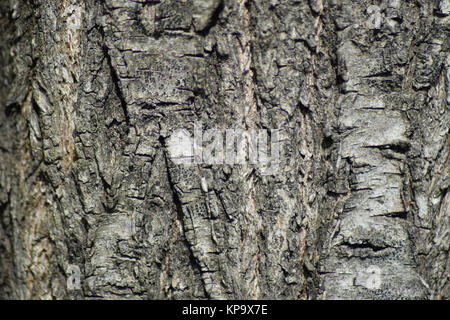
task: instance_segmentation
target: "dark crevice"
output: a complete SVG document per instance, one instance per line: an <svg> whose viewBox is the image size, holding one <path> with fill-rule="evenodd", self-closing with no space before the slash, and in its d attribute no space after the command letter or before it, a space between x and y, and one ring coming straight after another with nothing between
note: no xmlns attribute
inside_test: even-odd
<svg viewBox="0 0 450 320"><path fill-rule="evenodd" d="M161 2L161 0L131 0L129 1L134 2L146 5L147 4L157 4Z"/></svg>
<svg viewBox="0 0 450 320"><path fill-rule="evenodd" d="M330 148L333 144L333 140L331 136L327 136L329 137L324 137L322 141L322 148L324 149L326 149Z"/></svg>
<svg viewBox="0 0 450 320"><path fill-rule="evenodd" d="M105 45L103 45L102 48L103 53L106 58L114 88L117 96L119 100L124 113L125 119L128 126L128 130L129 130L130 124L130 119L127 108L127 104L121 89L120 86L120 80L116 71L112 64L111 58L108 47Z"/></svg>
<svg viewBox="0 0 450 320"><path fill-rule="evenodd" d="M160 143L163 150L166 172L170 190L171 190L173 202L175 204L176 210L177 218L181 223L183 230L183 235L187 232L184 224L183 214L182 203L175 189L175 185L172 179L171 174L169 168L169 164L166 152L167 148L165 139L162 135L158 139ZM195 257L191 247L191 245L188 241L184 235L183 240L185 244L189 251L189 259L191 266L201 274L203 273L207 273L208 271L203 270ZM203 277L201 277L203 282L203 287L205 296L209 296L206 290L206 286L204 282Z"/></svg>
<svg viewBox="0 0 450 320"><path fill-rule="evenodd" d="M299 111L300 109L301 114L305 117L313 112L306 106L301 103L298 103Z"/></svg>
<svg viewBox="0 0 450 320"><path fill-rule="evenodd" d="M204 29L197 31L197 33L203 36L205 36L208 34L212 27L213 27L217 24L219 20L219 16L222 11L223 11L224 7L224 2L225 1L221 0L220 3L214 11L209 20L208 23Z"/></svg>
<svg viewBox="0 0 450 320"><path fill-rule="evenodd" d="M411 147L410 143L404 141L400 141L394 143L382 145L372 145L364 146L364 148L370 148L375 149L384 150L388 149L401 154L405 154L409 151Z"/></svg>
<svg viewBox="0 0 450 320"><path fill-rule="evenodd" d="M5 211L6 211L8 204L8 202L4 202L6 203L0 203L0 222L3 216Z"/></svg>
<svg viewBox="0 0 450 320"><path fill-rule="evenodd" d="M393 144L389 145L389 149L390 149L395 152L404 154L408 152L410 149L411 145L409 143L403 142L399 142L401 143Z"/></svg>
<svg viewBox="0 0 450 320"><path fill-rule="evenodd" d="M362 78L368 78L385 77L390 77L392 76L392 72L390 71L385 71L377 73L376 73L365 76Z"/></svg>
<svg viewBox="0 0 450 320"><path fill-rule="evenodd" d="M341 245L352 249L370 249L375 252L377 252L388 248L390 247L384 246L386 247L380 246L378 246L371 243L366 242L362 243L350 243L346 242Z"/></svg>
<svg viewBox="0 0 450 320"><path fill-rule="evenodd" d="M20 113L20 105L16 102L15 102L6 106L4 110L6 116L9 117L13 115L13 114L17 114Z"/></svg>
<svg viewBox="0 0 450 320"><path fill-rule="evenodd" d="M205 55L203 53L195 54L187 53L180 56L177 56L177 58L191 57L194 58L205 58Z"/></svg>
<svg viewBox="0 0 450 320"><path fill-rule="evenodd" d="M333 191L327 190L327 196L334 198L339 198L345 195L347 193L338 193Z"/></svg>
<svg viewBox="0 0 450 320"><path fill-rule="evenodd" d="M383 214L374 215L371 217L384 217L397 218L406 220L407 218L407 212L405 211L400 211L398 212L391 212Z"/></svg>

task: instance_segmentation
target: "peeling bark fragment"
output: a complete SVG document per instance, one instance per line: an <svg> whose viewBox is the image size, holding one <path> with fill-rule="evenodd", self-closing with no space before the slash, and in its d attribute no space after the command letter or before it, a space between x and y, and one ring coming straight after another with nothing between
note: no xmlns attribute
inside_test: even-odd
<svg viewBox="0 0 450 320"><path fill-rule="evenodd" d="M449 299L450 202L449 189L450 68L448 16L449 0L385 1L338 1L120 0L0 1L0 131L0 299ZM180 148L188 163L177 163L170 144L176 132L182 132L190 147L198 129L226 136L227 130L254 132L280 130L278 172L268 175L246 153L237 164L198 162L198 153Z"/></svg>

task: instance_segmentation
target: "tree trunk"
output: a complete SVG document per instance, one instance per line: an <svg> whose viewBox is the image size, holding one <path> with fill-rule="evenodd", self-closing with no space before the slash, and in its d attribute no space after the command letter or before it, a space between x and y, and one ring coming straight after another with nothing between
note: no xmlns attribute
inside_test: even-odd
<svg viewBox="0 0 450 320"><path fill-rule="evenodd" d="M0 1L0 82L0 298L29 299L208 299L449 299L450 194L449 125L450 79L449 0L382 1L322 0L27 0ZM170 149L174 133L187 132L194 138L194 127L202 124L203 150L208 147L207 132L221 133L226 143L226 130L245 130L247 148L254 133L265 132L274 144L270 146L272 157L279 145L279 167L269 174L247 157L242 163L176 162Z"/></svg>

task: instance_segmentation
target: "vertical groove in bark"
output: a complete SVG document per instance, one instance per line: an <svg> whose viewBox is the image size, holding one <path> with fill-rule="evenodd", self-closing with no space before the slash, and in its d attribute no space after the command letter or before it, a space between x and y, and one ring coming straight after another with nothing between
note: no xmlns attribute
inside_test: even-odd
<svg viewBox="0 0 450 320"><path fill-rule="evenodd" d="M0 36L0 128L4 134L0 139L0 298L86 299L101 298L137 299L234 298L318 299L323 298L449 298L449 246L450 214L449 177L450 77L448 1L377 1L382 19L379 26L368 28L370 1L204 0L165 0L158 2L115 0L20 1L10 0L0 3L0 22L4 31ZM177 129L186 129L193 135L195 122L201 122L203 131L216 128L225 136L225 129L261 130L279 129L281 163L276 175L264 175L260 167L249 164L175 164L170 157L167 143ZM69 264L80 267L81 287L72 291L67 285Z"/></svg>

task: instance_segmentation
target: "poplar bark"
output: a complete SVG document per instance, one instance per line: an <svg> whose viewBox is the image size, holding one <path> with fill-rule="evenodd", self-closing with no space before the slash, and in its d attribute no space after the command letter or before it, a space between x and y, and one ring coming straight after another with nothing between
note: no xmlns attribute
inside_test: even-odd
<svg viewBox="0 0 450 320"><path fill-rule="evenodd" d="M448 0L381 1L321 0L1 0L0 9L0 299L449 299L450 199L449 187L450 67L450 4ZM204 129L280 130L280 163L278 173L265 176L258 167L247 163L237 165L175 164L167 152L170 135L180 128L193 132L195 122L201 122ZM80 269L80 288L67 287L70 265Z"/></svg>

